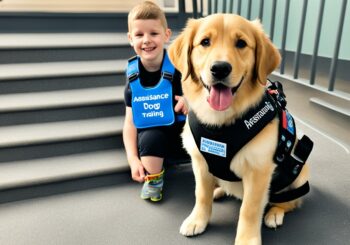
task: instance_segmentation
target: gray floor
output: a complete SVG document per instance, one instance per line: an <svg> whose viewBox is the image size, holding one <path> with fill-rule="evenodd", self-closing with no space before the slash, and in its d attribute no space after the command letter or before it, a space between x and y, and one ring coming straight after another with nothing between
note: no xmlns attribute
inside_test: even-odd
<svg viewBox="0 0 350 245"><path fill-rule="evenodd" d="M131 181L128 173L124 173L34 187L0 192L0 245L7 245L61 245L138 244L167 245L176 244L231 244L234 239L240 202L231 197L215 203L212 217L209 226L204 234L191 238L184 237L178 233L180 224L190 212L194 203L194 180L190 165L186 164L169 168L166 174L166 181L164 199L161 203L155 204L139 199L140 185ZM311 166L311 191L306 197L303 207L285 216L285 224L280 228L273 230L262 227L263 244L308 244L341 245L350 243L350 178L349 131L349 124L344 129L341 141L332 135L332 125L328 125L328 131L322 129L327 123L319 125L316 118L304 121L303 109L298 110L292 105L292 110L298 118L297 123L300 129L314 140L315 146L309 161Z"/></svg>

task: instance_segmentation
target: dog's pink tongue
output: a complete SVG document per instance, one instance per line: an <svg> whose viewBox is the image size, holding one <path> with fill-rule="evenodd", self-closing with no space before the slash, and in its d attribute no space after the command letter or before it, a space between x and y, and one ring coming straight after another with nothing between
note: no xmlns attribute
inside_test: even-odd
<svg viewBox="0 0 350 245"><path fill-rule="evenodd" d="M232 101L232 94L231 89L223 85L219 85L212 86L210 91L210 95L208 99L208 102L213 109L215 110L222 111L227 109L230 105Z"/></svg>

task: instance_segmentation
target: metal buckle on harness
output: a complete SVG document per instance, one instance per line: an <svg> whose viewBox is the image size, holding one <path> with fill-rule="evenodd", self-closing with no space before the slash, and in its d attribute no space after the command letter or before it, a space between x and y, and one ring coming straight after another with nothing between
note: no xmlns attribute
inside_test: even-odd
<svg viewBox="0 0 350 245"><path fill-rule="evenodd" d="M165 71L163 72L162 73L162 77L170 81L171 83L173 79L173 75L170 73Z"/></svg>
<svg viewBox="0 0 350 245"><path fill-rule="evenodd" d="M139 75L140 74L136 72L128 76L128 81L131 82L137 79Z"/></svg>
<svg viewBox="0 0 350 245"><path fill-rule="evenodd" d="M268 87L268 91L271 96L272 96L282 109L285 109L287 104L286 97L286 96L283 91L283 87L281 83L277 81L275 82L271 82L270 80L270 84Z"/></svg>
<svg viewBox="0 0 350 245"><path fill-rule="evenodd" d="M138 59L138 56L136 55L128 59L128 63L130 63L130 62L135 60Z"/></svg>

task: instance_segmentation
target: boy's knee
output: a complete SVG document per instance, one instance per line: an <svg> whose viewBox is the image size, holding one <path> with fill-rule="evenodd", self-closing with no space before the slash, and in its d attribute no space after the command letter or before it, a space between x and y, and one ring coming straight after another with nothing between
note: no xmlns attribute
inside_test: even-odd
<svg viewBox="0 0 350 245"><path fill-rule="evenodd" d="M165 133L160 130L156 129L150 129L140 133L139 136L138 142L140 155L143 156L152 156L165 157L166 151L166 137Z"/></svg>

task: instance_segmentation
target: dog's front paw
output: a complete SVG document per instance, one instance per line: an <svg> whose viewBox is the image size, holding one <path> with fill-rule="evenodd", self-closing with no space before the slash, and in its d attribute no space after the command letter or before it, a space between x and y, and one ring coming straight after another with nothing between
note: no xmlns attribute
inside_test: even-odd
<svg viewBox="0 0 350 245"><path fill-rule="evenodd" d="M284 215L284 211L282 208L276 207L272 207L266 214L264 220L265 225L270 228L277 228L277 227L282 225L283 223Z"/></svg>
<svg viewBox="0 0 350 245"><path fill-rule="evenodd" d="M193 216L188 216L183 222L180 228L180 233L185 236L192 236L200 234L204 232L206 228L208 222L204 220L200 219L191 217Z"/></svg>

